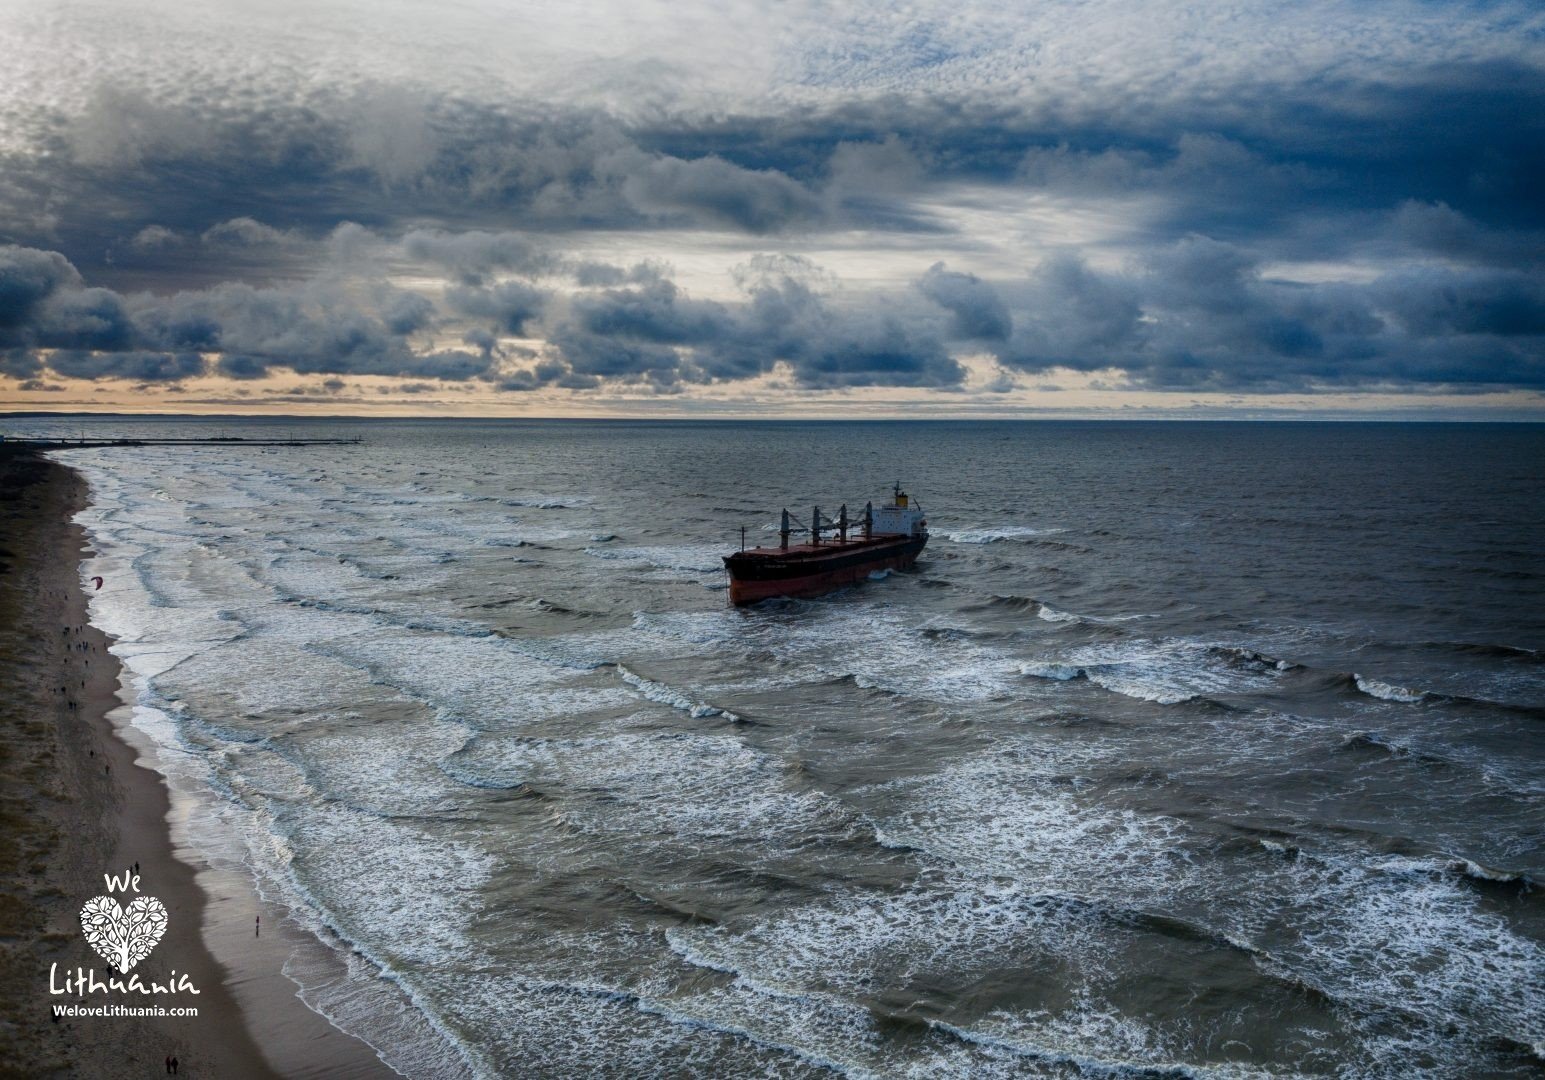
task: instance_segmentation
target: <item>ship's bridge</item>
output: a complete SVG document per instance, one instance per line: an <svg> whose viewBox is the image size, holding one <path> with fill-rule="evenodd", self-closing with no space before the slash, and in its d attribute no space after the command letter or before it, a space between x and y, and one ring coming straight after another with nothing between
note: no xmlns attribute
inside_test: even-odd
<svg viewBox="0 0 1545 1080"><path fill-rule="evenodd" d="M872 527L875 534L896 534L908 536L926 535L926 520L922 508L914 504L907 494L902 492L898 483L895 490L893 505L872 508Z"/></svg>

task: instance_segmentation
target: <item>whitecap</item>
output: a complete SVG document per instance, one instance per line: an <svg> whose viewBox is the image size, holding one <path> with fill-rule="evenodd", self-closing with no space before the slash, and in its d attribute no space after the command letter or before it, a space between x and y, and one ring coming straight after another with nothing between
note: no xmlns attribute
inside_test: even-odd
<svg viewBox="0 0 1545 1080"><path fill-rule="evenodd" d="M1424 692L1405 688L1376 680L1354 673L1353 678L1358 689L1369 695L1383 700L1402 703L1413 703L1421 701L1426 697Z"/></svg>
<svg viewBox="0 0 1545 1080"><path fill-rule="evenodd" d="M1024 526L1001 526L993 528L967 529L952 531L944 534L945 538L955 543L976 545L1007 541L1025 541L1039 536L1056 534L1066 532L1064 528L1039 528Z"/></svg>
<svg viewBox="0 0 1545 1080"><path fill-rule="evenodd" d="M731 722L739 722L740 716L722 708L693 700L668 685L641 676L619 663L616 667L621 678L646 698L685 712L695 719L722 717Z"/></svg>

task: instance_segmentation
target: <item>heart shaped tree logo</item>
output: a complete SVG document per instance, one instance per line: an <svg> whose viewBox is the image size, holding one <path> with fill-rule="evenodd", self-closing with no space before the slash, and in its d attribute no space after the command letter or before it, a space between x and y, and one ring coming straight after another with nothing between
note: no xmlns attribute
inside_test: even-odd
<svg viewBox="0 0 1545 1080"><path fill-rule="evenodd" d="M149 896L140 896L124 908L115 900L107 896L97 896L87 902L80 913L83 933L88 943L118 971L125 974L148 956L166 931L168 923L167 909L159 899Z"/></svg>

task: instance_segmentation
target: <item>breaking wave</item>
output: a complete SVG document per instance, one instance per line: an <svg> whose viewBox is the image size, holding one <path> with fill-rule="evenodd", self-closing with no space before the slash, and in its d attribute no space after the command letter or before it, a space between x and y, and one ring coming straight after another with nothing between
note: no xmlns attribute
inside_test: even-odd
<svg viewBox="0 0 1545 1080"><path fill-rule="evenodd" d="M1388 701L1404 703L1416 703L1425 699L1428 695L1421 691L1409 689L1353 673L1352 678L1358 690L1373 697Z"/></svg>
<svg viewBox="0 0 1545 1080"><path fill-rule="evenodd" d="M1003 527L951 531L944 534L945 538L955 543L976 545L1000 542L1021 542L1044 536L1067 532L1062 528L1039 528L1024 526L1001 526Z"/></svg>

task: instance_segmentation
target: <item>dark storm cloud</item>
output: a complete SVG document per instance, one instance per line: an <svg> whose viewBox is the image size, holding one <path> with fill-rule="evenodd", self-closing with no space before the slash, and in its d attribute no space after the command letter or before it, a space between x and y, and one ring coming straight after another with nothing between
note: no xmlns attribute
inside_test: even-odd
<svg viewBox="0 0 1545 1080"><path fill-rule="evenodd" d="M406 336L425 328L431 321L435 311L433 303L419 293L400 291L383 298L379 306L380 315L387 329L395 335Z"/></svg>
<svg viewBox="0 0 1545 1080"><path fill-rule="evenodd" d="M47 153L11 154L0 169L0 208L10 240L62 247L74 262L115 283L163 274L179 285L200 285L233 260L256 281L266 258L275 277L291 277L296 244L319 240L344 221L403 234L407 257L444 266L472 285L499 271L539 272L554 262L540 246L508 229L549 232L581 227L654 228L686 224L763 234L815 221L823 213L817 192L776 168L759 170L710 153L685 159L645 147L614 120L595 111L554 111L526 118L499 107L458 101L428 101L421 118L435 136L411 169L393 155L390 140L374 141L381 153L362 152L355 139L358 113L339 96L320 91L301 103L233 100L219 109L125 93L98 95L83 115L57 125L46 140Z"/></svg>
<svg viewBox="0 0 1545 1080"><path fill-rule="evenodd" d="M81 379L118 378L151 382L174 381L197 375L203 370L203 358L197 354L173 354L134 350L118 352L57 351L49 357L49 367L62 376Z"/></svg>
<svg viewBox="0 0 1545 1080"><path fill-rule="evenodd" d="M575 373L612 378L644 378L654 383L730 381L772 372L780 363L787 366L800 386L819 389L870 386L956 387L964 380L965 370L950 357L927 322L909 321L880 307L838 308L816 290L822 276L808 261L786 257L758 257L737 272L746 298L737 304L694 300L664 279L635 289L617 289L575 297L571 321L559 326L551 339Z"/></svg>
<svg viewBox="0 0 1545 1080"><path fill-rule="evenodd" d="M635 289L611 290L597 294L577 296L573 303L573 313L578 324L591 334L635 339L664 344L700 344L728 338L737 330L725 305L710 301L696 301L681 296L675 284L668 280L660 280Z"/></svg>
<svg viewBox="0 0 1545 1080"><path fill-rule="evenodd" d="M417 352L407 337L430 322L434 304L418 294L397 293L386 296L377 314L322 286L258 288L236 282L159 298L146 294L122 296L112 290L86 286L76 269L57 253L14 247L0 248L0 334L4 334L4 372L20 379L38 374L41 350L50 352L45 363L61 375L85 379L118 378L151 381L180 380L203 372L201 353L219 353L214 370L235 379L261 378L276 366L299 373L392 375L460 381L487 376L495 363L490 350Z"/></svg>
<svg viewBox="0 0 1545 1080"><path fill-rule="evenodd" d="M1009 371L1115 370L1134 386L1158 390L1268 391L1382 387L1545 387L1545 283L1527 269L1428 264L1392 271L1367 284L1282 282L1263 275L1259 258L1245 248L1194 235L1152 252L1124 270L1097 270L1069 253L1046 258L1023 280L994 282L934 264L915 284L937 307L867 292L834 298L834 283L807 259L760 255L735 271L742 298L732 302L696 299L654 269L638 285L576 292L554 308L550 293L520 280L448 288L444 302L454 314L481 322L462 334L468 349L423 350L412 337L442 318L429 298L401 290L378 291L368 304L324 281L291 287L261 288L235 283L160 297L89 287L69 263L50 252L0 248L6 346L0 370L17 379L37 378L43 365L71 378L173 381L201 373L208 353L217 374L240 380L261 378L277 367L302 374L390 376L462 382L477 379L506 390L634 385L660 392L785 372L799 388L836 389L869 386L960 388L967 374L945 343L988 349ZM545 337L552 355L545 356L501 342L502 335Z"/></svg>
<svg viewBox="0 0 1545 1080"><path fill-rule="evenodd" d="M13 378L31 381L44 370L42 363L35 353L26 348L0 349L0 373Z"/></svg>
<svg viewBox="0 0 1545 1080"><path fill-rule="evenodd" d="M593 261L581 261L570 268L577 284L583 287L614 287L626 284L647 284L663 280L668 275L662 266L650 263L642 263L626 268Z"/></svg>
<svg viewBox="0 0 1545 1080"><path fill-rule="evenodd" d="M485 376L491 373L494 365L491 357L485 353L470 353L463 350L445 350L427 354L414 356L401 361L377 366L375 370L352 369L357 373L367 374L400 375L421 378L433 378L448 381L464 381Z"/></svg>
<svg viewBox="0 0 1545 1080"><path fill-rule="evenodd" d="M249 356L239 353L224 353L216 362L215 369L218 373L229 378L241 380L265 378L269 373L269 363L266 358Z"/></svg>
<svg viewBox="0 0 1545 1080"><path fill-rule="evenodd" d="M1142 355L1143 333L1138 285L1124 276L1095 274L1073 256L1060 256L1047 261L1040 268L1023 303L1025 312L1018 322L1018 332L996 352L1005 364L1022 370L1033 371L1062 367L1085 371L1137 362Z"/></svg>
<svg viewBox="0 0 1545 1080"><path fill-rule="evenodd" d="M555 332L552 339L569 365L569 371L580 376L627 379L642 376L654 379L673 378L680 361L678 354L671 348L624 338L599 336L571 326L563 326Z"/></svg>
<svg viewBox="0 0 1545 1080"><path fill-rule="evenodd" d="M547 292L519 281L508 281L491 287L454 287L446 291L446 302L454 310L466 315L490 321L498 333L520 336L527 332L528 324L541 315L547 301Z"/></svg>
<svg viewBox="0 0 1545 1080"><path fill-rule="evenodd" d="M716 156L686 160L665 156L650 157L642 153L611 158L604 164L622 175L621 190L633 206L646 215L670 219L702 220L727 225L755 234L771 232L819 216L819 202L809 189L776 169L750 170Z"/></svg>
<svg viewBox="0 0 1545 1080"><path fill-rule="evenodd" d="M1378 293L1382 306L1412 337L1425 339L1475 335L1514 339L1538 338L1545 334L1545 279L1515 271L1448 271L1422 268L1390 275L1379 283Z"/></svg>
<svg viewBox="0 0 1545 1080"><path fill-rule="evenodd" d="M67 288L80 288L81 279L74 267L60 253L15 247L2 247L0 251L0 335L18 332L29 324L44 301Z"/></svg>
<svg viewBox="0 0 1545 1080"><path fill-rule="evenodd" d="M51 353L79 377L180 378L188 355L209 353L219 374L250 380L273 370L485 381L511 390L630 382L662 389L764 376L785 366L798 387L961 386L966 374L951 352L991 352L1009 371L1116 369L1144 388L1249 390L1439 386L1539 387L1545 305L1545 72L1480 54L1468 63L1327 69L1314 77L1244 79L1193 93L1068 98L952 93L831 96L763 112L638 110L626 119L595 107L485 100L384 86L283 95L200 87L179 99L126 87L98 94L75 115L41 109L30 121L36 144L0 159L0 236L24 244L0 250L0 371L27 379ZM570 254L570 234L602 230L662 236L661 260L682 228L757 247L788 237L810 245L897 247L891 264L916 286L911 296L836 291L798 261L748 263L737 299L692 297L660 263L615 266ZM1118 220L1119 256L1025 247L1022 276L970 268L971 217L940 212L951 199L998 222L1043 201ZM1359 264L1361 284L1277 281L1266 268L1294 261ZM517 368L501 336L545 338L552 347ZM422 293L385 285L390 268L447 279ZM370 283L354 290L322 284L328 272ZM440 333L469 347L425 354Z"/></svg>
<svg viewBox="0 0 1545 1080"><path fill-rule="evenodd" d="M529 236L511 232L490 232L478 230L456 233L435 229L413 229L402 237L401 248L410 259L443 267L468 286L482 286L486 277L505 271L529 275L554 270L558 264L556 259L533 242Z"/></svg>
<svg viewBox="0 0 1545 1080"><path fill-rule="evenodd" d="M492 355L499 347L499 338L490 331L480 328L475 328L465 333L462 338L463 343L472 346L485 355Z"/></svg>
<svg viewBox="0 0 1545 1080"><path fill-rule="evenodd" d="M515 225L540 231L589 226L640 228L685 222L758 234L866 223L901 229L921 220L911 201L931 183L967 179L1036 190L1163 195L1160 224L1175 236L1194 230L1242 235L1277 230L1294 214L1386 210L1408 199L1450 206L1491 226L1545 223L1533 178L1545 170L1545 78L1535 69L1479 61L1367 79L1233 88L1206 99L1011 108L984 99L880 99L772 115L668 116L629 125L594 110L553 108L526 116L502 106L430 97L401 106L428 135L405 157L392 138L360 137L367 122L355 97L318 90L301 101L232 100L216 110L125 92L97 96L82 116L54 124L51 154L7 161L11 202L53 205L69 256L92 267L107 237L161 239L181 233L229 245L282 247L292 232L317 237L346 219L379 228L438 219L415 247L476 274L529 259L529 252L455 254L459 232ZM43 241L17 212L9 224L17 239ZM126 244L143 263L159 246Z"/></svg>
<svg viewBox="0 0 1545 1080"><path fill-rule="evenodd" d="M44 348L122 351L132 347L136 339L134 327L121 299L117 294L102 288L59 290L41 306L33 326L35 344Z"/></svg>
<svg viewBox="0 0 1545 1080"><path fill-rule="evenodd" d="M758 257L738 274L746 297L734 305L693 299L653 268L625 273L641 285L575 294L564 318L546 332L558 358L502 375L499 335L533 333L549 294L518 279L484 286L452 286L444 296L451 311L491 324L464 335L474 350L416 351L408 338L435 318L433 302L415 293L389 292L369 309L325 283L265 288L233 282L158 298L145 293L127 297L87 284L68 262L52 253L6 247L0 255L9 294L7 372L19 378L38 374L36 350L53 350L47 365L68 377L173 381L203 372L201 353L214 354L214 372L239 381L261 378L277 367L301 374L379 375L459 381L486 379L511 390L553 385L583 390L607 380L662 389L760 375L786 363L800 385L817 388L877 385L951 387L965 376L928 325L874 307L834 307L819 291L826 278L808 261L790 257Z"/></svg>
<svg viewBox="0 0 1545 1080"><path fill-rule="evenodd" d="M1049 260L1032 280L1014 336L996 354L1005 367L1025 371L1117 369L1143 388L1248 391L1457 386L1545 388L1545 290L1538 278L1524 273L1431 268L1388 274L1366 285L1281 283L1264 278L1255 262L1240 249L1203 238L1189 238L1157 253L1132 273L1100 273L1069 257Z"/></svg>
<svg viewBox="0 0 1545 1080"><path fill-rule="evenodd" d="M1010 109L985 100L884 99L776 115L731 115L705 120L677 116L629 126L591 109L520 115L501 107L433 97L412 105L429 138L407 159L386 139L359 139L359 103L321 90L301 102L239 101L213 111L124 92L97 97L83 116L56 124L49 153L5 161L6 229L13 238L58 248L106 285L138 275L183 273L195 284L234 257L255 281L266 264L280 277L293 276L294 246L303 236L318 240L344 220L406 234L407 256L443 265L471 285L500 270L528 274L551 268L565 229L596 227L646 229L683 223L756 235L860 226L905 232L930 219L914 204L943 185L964 181L993 184L1002 203L1039 191L1086 197L1149 196L1144 226L1160 244L1194 231L1289 250L1297 242L1338 250L1382 231L1386 240L1426 244L1442 238L1413 220L1390 233L1382 216L1407 203L1446 207L1490 232L1545 227L1545 211L1532 178L1545 172L1545 79L1535 70L1478 63L1403 73L1399 80L1324 81L1220 93L1216 98L1098 107ZM113 265L100 262L107 240L115 243ZM547 233L556 254L529 238ZM54 220L54 235L28 226Z"/></svg>
<svg viewBox="0 0 1545 1080"><path fill-rule="evenodd" d="M421 295L400 293L388 296L379 313L358 305L349 295L336 295L322 286L261 289L233 283L202 291L178 293L166 298L142 297L133 299L133 321L141 339L165 348L195 348L223 353L217 370L235 378L256 378L277 367L304 374L343 374L429 377L461 381L487 374L493 362L489 356L456 350L424 354L415 351L408 337L430 321L434 305Z"/></svg>
<svg viewBox="0 0 1545 1080"><path fill-rule="evenodd" d="M836 307L821 294L822 274L806 260L761 256L742 268L737 276L749 299L742 321L745 330L740 349L725 350L717 363L731 372L744 365L744 357L758 358L766 367L779 360L788 363L801 387L822 388L870 386L957 387L965 378L965 370L946 352L935 327L927 318L904 318L895 306Z"/></svg>
<svg viewBox="0 0 1545 1080"><path fill-rule="evenodd" d="M966 371L947 353L938 338L911 329L895 318L882 316L856 320L839 325L832 336L809 342L795 356L793 366L800 384L808 387L845 388L868 386L890 386L952 388L962 383Z"/></svg>
<svg viewBox="0 0 1545 1080"><path fill-rule="evenodd" d="M1212 100L1160 102L1133 116L1111 114L1028 144L1016 166L1019 177L1035 189L1111 196L1158 195L1152 227L1176 236L1199 231L1235 240L1288 235L1296 218L1330 218L1345 226L1411 201L1444 204L1488 226L1536 230L1545 225L1545 206L1532 179L1545 167L1545 71L1504 62L1486 61L1409 70L1392 75L1317 80L1296 85L1240 86ZM1144 113L1150 124L1131 122Z"/></svg>
<svg viewBox="0 0 1545 1080"><path fill-rule="evenodd" d="M532 391L550 385L563 386L570 389L590 389L600 385L598 380L591 376L581 376L573 374L563 364L556 362L543 362L529 369L516 370L508 374L496 383L497 390L516 392Z"/></svg>
<svg viewBox="0 0 1545 1080"><path fill-rule="evenodd" d="M963 340L1004 340L1012 332L1012 320L1002 300L994 289L974 275L948 271L943 262L933 264L916 285L924 295L953 314L950 337Z"/></svg>
<svg viewBox="0 0 1545 1080"><path fill-rule="evenodd" d="M1389 222L1390 239L1398 246L1447 260L1486 266L1527 269L1545 266L1545 234L1525 228L1495 228L1482 225L1444 203L1425 203L1409 200L1402 204Z"/></svg>

